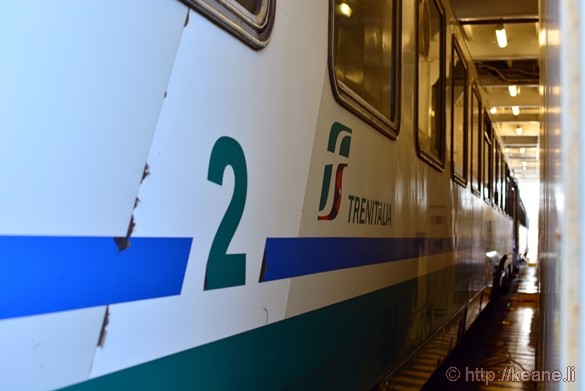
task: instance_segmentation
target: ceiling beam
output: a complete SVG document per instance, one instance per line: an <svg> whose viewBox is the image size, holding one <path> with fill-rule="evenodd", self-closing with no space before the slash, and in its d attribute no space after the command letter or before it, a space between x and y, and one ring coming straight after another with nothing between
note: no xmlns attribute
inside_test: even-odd
<svg viewBox="0 0 585 391"><path fill-rule="evenodd" d="M510 18L533 17L538 17L539 8L539 0L474 0L451 0L452 5L460 19L499 19L503 14Z"/></svg>
<svg viewBox="0 0 585 391"><path fill-rule="evenodd" d="M535 17L525 16L527 17L514 18L507 17L495 19L485 18L480 18L476 19L468 18L459 19L459 23L463 25L473 25L496 24L502 23L507 24L534 23L539 23L539 17Z"/></svg>
<svg viewBox="0 0 585 391"><path fill-rule="evenodd" d="M503 136L501 138L504 145L509 146L517 145L521 146L525 146L529 145L533 146L537 146L539 137L537 136Z"/></svg>
<svg viewBox="0 0 585 391"><path fill-rule="evenodd" d="M498 114L493 117L494 122L511 122L515 123L528 122L540 122L540 114L522 114L522 112L519 116L515 116L511 114Z"/></svg>

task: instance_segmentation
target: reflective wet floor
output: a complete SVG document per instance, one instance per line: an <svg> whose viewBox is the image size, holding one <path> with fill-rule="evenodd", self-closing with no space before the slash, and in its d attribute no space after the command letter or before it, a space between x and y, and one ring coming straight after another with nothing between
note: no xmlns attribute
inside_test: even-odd
<svg viewBox="0 0 585 391"><path fill-rule="evenodd" d="M484 382L480 382L476 389L481 390L536 390L536 383L531 381L535 368L535 363L538 328L538 299L536 271L536 266L523 267L519 275L517 289L510 297L505 309L505 314L500 322L496 337L489 342L489 355L483 362L482 368L486 371L484 375ZM526 381L522 379L531 379Z"/></svg>
<svg viewBox="0 0 585 391"><path fill-rule="evenodd" d="M430 356L432 349L426 349L426 354L421 362L414 362L399 371L386 385L387 390L536 390L537 382L525 379L534 377L536 342L538 331L538 269L536 265L522 265L517 277L513 281L510 292L507 296L497 301L493 301L486 305L477 320L469 329L456 349L438 367L436 359ZM429 370L435 373L430 377L425 375Z"/></svg>

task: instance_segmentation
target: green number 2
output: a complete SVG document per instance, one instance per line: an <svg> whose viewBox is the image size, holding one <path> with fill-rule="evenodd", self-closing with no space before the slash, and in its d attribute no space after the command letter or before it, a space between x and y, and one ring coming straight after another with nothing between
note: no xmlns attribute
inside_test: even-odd
<svg viewBox="0 0 585 391"><path fill-rule="evenodd" d="M227 250L239 224L244 210L247 192L247 167L244 153L239 143L234 139L227 137L221 137L216 141L211 154L208 173L208 180L221 186L223 182L224 173L228 165L233 169L235 182L231 201L221 222L215 236L210 250L206 269L204 289L208 290L236 286L245 284L246 254L227 254Z"/></svg>

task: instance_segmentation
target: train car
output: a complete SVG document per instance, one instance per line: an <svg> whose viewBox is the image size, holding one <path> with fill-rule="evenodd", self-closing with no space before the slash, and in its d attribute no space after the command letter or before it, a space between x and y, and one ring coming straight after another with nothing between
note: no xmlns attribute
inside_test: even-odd
<svg viewBox="0 0 585 391"><path fill-rule="evenodd" d="M494 265L488 253L499 259L514 251L515 188L460 28L447 1L184 0L150 0L140 2L101 0L35 2L10 0L0 3L0 39L3 50L0 97L1 171L0 224L0 390L81 390L373 389L442 329L458 324L460 336L479 311L468 311L492 281Z"/></svg>

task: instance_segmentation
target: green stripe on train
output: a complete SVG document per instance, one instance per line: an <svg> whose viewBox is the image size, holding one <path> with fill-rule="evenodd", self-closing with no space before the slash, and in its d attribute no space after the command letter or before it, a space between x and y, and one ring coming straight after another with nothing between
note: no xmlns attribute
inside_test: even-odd
<svg viewBox="0 0 585 391"><path fill-rule="evenodd" d="M448 268L419 279L415 279L381 290L224 339L84 382L64 389L68 391L129 390L183 391L192 390L277 390L284 389L321 390L325 389L346 390L369 389L404 358L436 327L428 324L416 324L411 316L417 303L424 302L416 297L424 291L426 300L435 300L429 307L436 308L446 294L454 292L455 268ZM461 303L472 293L464 293ZM459 306L454 302L450 307Z"/></svg>

